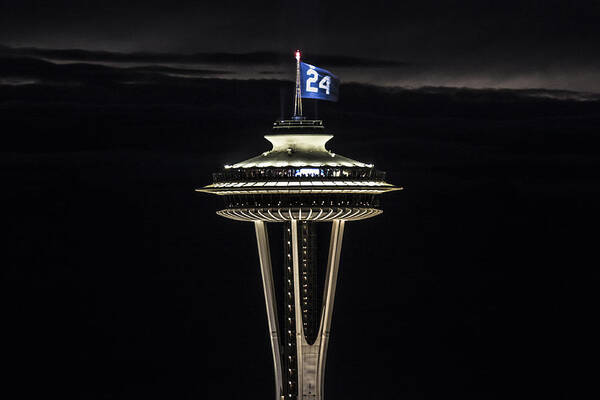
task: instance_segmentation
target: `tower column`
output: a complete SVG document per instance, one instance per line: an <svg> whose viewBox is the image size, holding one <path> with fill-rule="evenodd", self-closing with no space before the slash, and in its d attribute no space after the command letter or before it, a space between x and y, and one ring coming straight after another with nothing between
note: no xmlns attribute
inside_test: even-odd
<svg viewBox="0 0 600 400"><path fill-rule="evenodd" d="M275 399L280 400L283 393L281 348L274 283L273 280L272 267L268 234L266 227L265 222L261 221L254 221L260 264L267 314L273 358L275 375Z"/></svg>
<svg viewBox="0 0 600 400"><path fill-rule="evenodd" d="M330 333L333 310L335 294L337 283L342 244L345 222L344 220L333 220L332 226L325 281L323 297L320 327L317 340L320 344L318 359L318 374L317 378L318 384L318 392L321 400L324 396L324 377L326 356Z"/></svg>

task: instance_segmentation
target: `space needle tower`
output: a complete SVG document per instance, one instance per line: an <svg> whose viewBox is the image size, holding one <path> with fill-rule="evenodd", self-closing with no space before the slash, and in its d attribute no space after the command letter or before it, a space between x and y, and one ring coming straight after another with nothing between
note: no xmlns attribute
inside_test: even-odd
<svg viewBox="0 0 600 400"><path fill-rule="evenodd" d="M324 373L344 230L346 222L367 219L383 213L378 204L378 194L403 189L385 181L385 173L376 170L374 166L339 155L326 148L326 143L334 136L328 133L321 120L306 119L302 114L302 88L300 52L296 51L297 67L294 112L292 119L275 121L270 133L264 136L272 145L272 149L250 159L226 166L222 171L213 174L213 183L195 190L222 196L225 207L216 213L229 219L254 223L275 373L275 400L322 400L324 396ZM273 265L268 230L270 224L283 224L283 258L280 265ZM319 265L317 231L328 230L325 225L330 225L330 238L326 261ZM304 69L317 80L318 87L329 89L323 77L309 70L318 68L303 63ZM311 89L309 75L305 89ZM274 267L278 280L273 277Z"/></svg>

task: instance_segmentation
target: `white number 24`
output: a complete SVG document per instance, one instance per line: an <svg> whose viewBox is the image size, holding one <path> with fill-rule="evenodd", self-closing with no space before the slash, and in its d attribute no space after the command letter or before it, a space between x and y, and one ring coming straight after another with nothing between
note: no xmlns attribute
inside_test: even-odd
<svg viewBox="0 0 600 400"><path fill-rule="evenodd" d="M306 81L306 91L315 93L318 92L318 88L325 89L326 94L329 95L330 93L330 86L331 80L330 76L326 76L321 79L317 87L312 86L313 83L317 82L318 78L318 74L315 69L310 69L306 73L310 76Z"/></svg>

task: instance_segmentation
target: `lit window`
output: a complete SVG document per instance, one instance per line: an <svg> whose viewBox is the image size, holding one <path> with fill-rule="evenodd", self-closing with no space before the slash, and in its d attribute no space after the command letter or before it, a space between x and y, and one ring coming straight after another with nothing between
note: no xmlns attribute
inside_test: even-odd
<svg viewBox="0 0 600 400"><path fill-rule="evenodd" d="M302 168L300 169L296 169L295 172L294 176L298 177L303 176L322 176L324 175L322 170L318 168Z"/></svg>

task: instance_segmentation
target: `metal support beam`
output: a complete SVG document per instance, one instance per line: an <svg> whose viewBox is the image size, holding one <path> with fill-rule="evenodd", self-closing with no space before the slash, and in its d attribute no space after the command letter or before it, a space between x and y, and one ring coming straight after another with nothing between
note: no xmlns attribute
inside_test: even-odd
<svg viewBox="0 0 600 400"><path fill-rule="evenodd" d="M332 225L330 243L324 289L320 328L319 329L318 340L320 344L318 361L317 375L319 400L324 398L324 380L326 356L331 326L334 302L341 252L345 221L343 220L333 220Z"/></svg>
<svg viewBox="0 0 600 400"><path fill-rule="evenodd" d="M280 400L283 393L282 370L282 363L281 359L279 327L277 313L276 299L273 278L269 241L265 222L261 221L254 221L255 227L261 271L266 307L274 365L276 393L275 399Z"/></svg>

